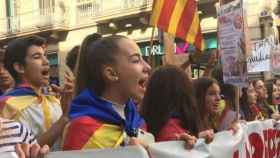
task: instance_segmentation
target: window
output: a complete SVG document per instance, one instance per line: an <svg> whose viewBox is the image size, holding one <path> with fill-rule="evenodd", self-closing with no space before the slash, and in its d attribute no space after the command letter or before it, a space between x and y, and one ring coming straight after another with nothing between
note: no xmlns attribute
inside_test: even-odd
<svg viewBox="0 0 280 158"><path fill-rule="evenodd" d="M78 13L80 17L85 16L93 16L98 14L99 12L100 14L101 4L101 0L77 0L77 13Z"/></svg>

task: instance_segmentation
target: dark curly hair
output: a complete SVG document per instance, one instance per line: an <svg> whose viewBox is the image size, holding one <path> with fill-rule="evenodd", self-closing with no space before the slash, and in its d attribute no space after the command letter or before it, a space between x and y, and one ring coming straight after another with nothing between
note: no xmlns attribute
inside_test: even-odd
<svg viewBox="0 0 280 158"><path fill-rule="evenodd" d="M44 38L37 36L33 35L35 36L31 36L20 38L18 38L14 40L9 43L6 49L4 60L4 65L6 69L7 69L14 79L15 79L16 83L19 83L21 80L18 74L14 68L14 63L18 63L22 65L25 65L25 59L27 55L27 52L30 47L34 45L37 46L43 46L46 44L46 40Z"/></svg>
<svg viewBox="0 0 280 158"><path fill-rule="evenodd" d="M192 83L186 73L181 69L175 66L167 65L158 68L152 75L147 86L146 92L141 107L140 106L141 113L146 121L149 133L150 132L156 136L164 126L171 117L175 116L179 118L182 122L182 126L192 134L197 135L202 127L202 125L198 109L196 105Z"/></svg>

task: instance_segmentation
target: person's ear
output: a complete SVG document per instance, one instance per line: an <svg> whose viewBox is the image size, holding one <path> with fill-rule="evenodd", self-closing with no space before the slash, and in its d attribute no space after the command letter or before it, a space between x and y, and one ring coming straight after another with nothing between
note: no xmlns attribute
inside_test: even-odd
<svg viewBox="0 0 280 158"><path fill-rule="evenodd" d="M109 66L105 66L103 70L103 73L106 79L113 82L114 81L118 81L119 79L118 73L117 72L113 67Z"/></svg>
<svg viewBox="0 0 280 158"><path fill-rule="evenodd" d="M22 74L24 73L24 69L25 70L23 65L17 62L13 64L13 67L17 73Z"/></svg>

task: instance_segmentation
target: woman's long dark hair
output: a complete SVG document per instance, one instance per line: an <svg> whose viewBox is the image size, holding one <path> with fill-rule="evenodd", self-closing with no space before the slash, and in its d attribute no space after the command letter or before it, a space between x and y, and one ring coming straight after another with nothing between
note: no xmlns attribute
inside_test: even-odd
<svg viewBox="0 0 280 158"><path fill-rule="evenodd" d="M169 119L175 116L181 120L183 127L194 135L198 135L202 125L200 117L193 94L194 94L192 84L190 80L184 71L174 66L167 65L159 68L153 73L149 81L145 95L142 103L141 112L143 116L146 121L148 127L148 131L156 136L160 131L162 127L166 124Z"/></svg>
<svg viewBox="0 0 280 158"><path fill-rule="evenodd" d="M272 97L273 93L273 87L274 83L272 82L267 82L265 85L267 89L268 98L266 99L268 104L270 105L274 105L273 102L273 95Z"/></svg>
<svg viewBox="0 0 280 158"><path fill-rule="evenodd" d="M258 95L257 100L257 104L258 106L261 110L264 115L264 117L268 117L266 118L270 117L273 112L273 111L269 106L269 104L267 100L266 99L264 100L260 100ZM253 80L252 83L254 87L255 88L256 88L257 82L260 81L264 82L263 80L259 79L255 80Z"/></svg>
<svg viewBox="0 0 280 158"><path fill-rule="evenodd" d="M195 95L199 111L200 114L202 118L203 123L205 127L210 127L210 123L207 116L209 116L205 106L205 99L207 91L208 88L214 84L215 84L219 85L217 81L215 79L206 77L202 77L194 81Z"/></svg>
<svg viewBox="0 0 280 158"><path fill-rule="evenodd" d="M245 119L244 117L244 119L248 121L250 121L254 120L253 115L251 112L250 107L248 100L248 95L247 93L248 87L244 87L243 89L242 87L242 95L240 99L240 109L243 111ZM249 83L249 87L250 85L251 84L253 83Z"/></svg>

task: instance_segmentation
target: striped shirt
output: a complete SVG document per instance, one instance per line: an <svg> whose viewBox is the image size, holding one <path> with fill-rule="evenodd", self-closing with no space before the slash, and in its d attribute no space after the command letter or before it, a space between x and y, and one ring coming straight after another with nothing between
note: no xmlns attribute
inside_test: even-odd
<svg viewBox="0 0 280 158"><path fill-rule="evenodd" d="M3 152L15 152L15 145L19 143L33 144L37 143L34 135L31 131L31 130L25 127L21 124L17 122L14 121L1 118L0 119L0 153Z"/></svg>

